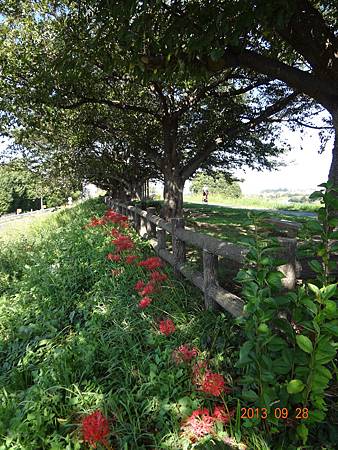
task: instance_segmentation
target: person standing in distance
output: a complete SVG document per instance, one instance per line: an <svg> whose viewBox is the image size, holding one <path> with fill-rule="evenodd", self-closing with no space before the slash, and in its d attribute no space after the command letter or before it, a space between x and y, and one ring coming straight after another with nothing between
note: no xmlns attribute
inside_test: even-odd
<svg viewBox="0 0 338 450"><path fill-rule="evenodd" d="M206 186L203 187L202 198L202 202L208 203L208 187Z"/></svg>

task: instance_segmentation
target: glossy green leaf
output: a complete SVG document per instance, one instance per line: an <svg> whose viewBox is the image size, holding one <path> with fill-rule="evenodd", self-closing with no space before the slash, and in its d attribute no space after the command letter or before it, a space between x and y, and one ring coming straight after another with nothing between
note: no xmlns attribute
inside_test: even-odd
<svg viewBox="0 0 338 450"><path fill-rule="evenodd" d="M296 337L296 341L300 349L307 353L312 353L313 349L313 345L311 341L307 336L303 335L297 335Z"/></svg>

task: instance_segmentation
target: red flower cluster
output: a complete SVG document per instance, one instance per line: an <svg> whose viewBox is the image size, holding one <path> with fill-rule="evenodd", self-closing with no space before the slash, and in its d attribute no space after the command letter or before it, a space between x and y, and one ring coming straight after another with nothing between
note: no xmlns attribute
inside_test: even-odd
<svg viewBox="0 0 338 450"><path fill-rule="evenodd" d="M139 308L144 309L149 306L152 301L153 300L149 297L145 296L139 303L139 305L138 303Z"/></svg>
<svg viewBox="0 0 338 450"><path fill-rule="evenodd" d="M157 271L152 271L150 277L153 282L158 282L165 281L167 279L167 275Z"/></svg>
<svg viewBox="0 0 338 450"><path fill-rule="evenodd" d="M144 288L145 284L143 280L138 280L134 287L134 288L136 291L140 291Z"/></svg>
<svg viewBox="0 0 338 450"><path fill-rule="evenodd" d="M120 233L117 228L112 228L111 233L112 236L116 238L118 238L120 235Z"/></svg>
<svg viewBox="0 0 338 450"><path fill-rule="evenodd" d="M111 261L117 262L121 260L121 259L120 255L114 255L111 257Z"/></svg>
<svg viewBox="0 0 338 450"><path fill-rule="evenodd" d="M128 219L128 217L120 214L111 210L107 210L104 216L105 219L110 222L120 224L127 221Z"/></svg>
<svg viewBox="0 0 338 450"><path fill-rule="evenodd" d="M113 261L115 255L113 253L109 252L106 256L107 259L111 261Z"/></svg>
<svg viewBox="0 0 338 450"><path fill-rule="evenodd" d="M181 428L185 434L189 437L192 442L195 442L204 436L208 434L214 433L214 423L218 421L226 424L230 422L230 418L234 415L234 411L231 411L229 415L226 411L224 407L220 405L216 405L211 416L207 408L199 409L196 410L182 423Z"/></svg>
<svg viewBox="0 0 338 450"><path fill-rule="evenodd" d="M127 264L130 264L138 258L138 256L136 255L128 255L125 260Z"/></svg>
<svg viewBox="0 0 338 450"><path fill-rule="evenodd" d="M150 295L151 294L155 292L155 287L153 283L149 282L144 286L144 288L138 293L142 296Z"/></svg>
<svg viewBox="0 0 338 450"><path fill-rule="evenodd" d="M187 434L193 441L213 432L214 430L214 423L215 419L210 415L208 409L204 408L205 409L197 409L182 423L181 428L185 434Z"/></svg>
<svg viewBox="0 0 338 450"><path fill-rule="evenodd" d="M89 227L94 227L104 225L106 222L104 218L102 218L92 217L88 225L87 223L88 228Z"/></svg>
<svg viewBox="0 0 338 450"><path fill-rule="evenodd" d="M216 396L220 396L223 392L226 393L230 392L232 390L230 388L225 386L225 382L223 376L220 374L211 372L207 367L206 362L200 362L195 364L193 368L193 383L198 386L200 391Z"/></svg>
<svg viewBox="0 0 338 450"><path fill-rule="evenodd" d="M100 411L96 411L91 414L85 417L82 421L82 428L84 441L87 442L95 448L97 444L101 444L105 446L108 446L109 425L108 420Z"/></svg>
<svg viewBox="0 0 338 450"><path fill-rule="evenodd" d="M225 389L225 384L223 376L217 373L213 373L208 371L205 375L203 382L201 386L201 390L206 393L211 394L215 396L220 396L223 391L224 393Z"/></svg>
<svg viewBox="0 0 338 450"><path fill-rule="evenodd" d="M198 350L194 347L190 349L187 344L183 345L182 345L173 351L172 356L172 357L176 364L179 364L183 362L188 362L192 359L197 356L198 352Z"/></svg>
<svg viewBox="0 0 338 450"><path fill-rule="evenodd" d="M154 270L158 268L163 266L163 264L161 258L157 257L151 257L147 259L138 263L138 264L140 267L144 267L149 270Z"/></svg>
<svg viewBox="0 0 338 450"><path fill-rule="evenodd" d="M172 320L171 319L167 319L165 320L161 320L159 324L159 329L161 333L167 336L168 336L174 332L175 332L176 328Z"/></svg>
<svg viewBox="0 0 338 450"><path fill-rule="evenodd" d="M113 240L112 239L112 244L116 246L116 252L118 253L122 251L130 249L134 247L134 244L131 238L128 236L121 234L118 237Z"/></svg>

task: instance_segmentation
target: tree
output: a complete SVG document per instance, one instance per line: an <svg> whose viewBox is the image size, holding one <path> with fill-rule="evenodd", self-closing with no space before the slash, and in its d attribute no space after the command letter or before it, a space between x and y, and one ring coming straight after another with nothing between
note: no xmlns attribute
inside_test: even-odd
<svg viewBox="0 0 338 450"><path fill-rule="evenodd" d="M131 13L124 9L125 17L119 21L120 27L131 34L140 59L151 74L153 71L169 73L173 76L184 71L189 76L199 77L202 69L208 72L217 73L227 68L241 68L249 74L253 72L266 76L271 80L279 80L297 92L304 94L328 111L332 119L331 123L322 126L329 131L333 126L335 134L329 178L338 186L338 72L337 3L331 0L278 0L271 2L264 0L244 0L240 2L225 0L214 2L206 1L164 2L160 0L136 6L136 2L128 2L135 6ZM297 119L295 123L316 128L316 125ZM146 21L154 23L152 29L144 27Z"/></svg>
<svg viewBox="0 0 338 450"><path fill-rule="evenodd" d="M97 127L105 126L109 132L115 129L116 111L132 126L129 135L139 132L145 145L142 149L163 176L165 205L163 215L170 217L182 214L183 187L186 179L190 178L198 168L209 165L222 166L227 173L239 164L273 167L269 157L278 155L278 151L272 142L273 133L272 120L282 120L287 106L297 99L297 94L273 82L271 87L267 78L246 74L240 70L226 69L211 76L207 74L193 79L181 74L159 78L154 70L145 72L143 67L154 67L152 61L139 59L138 46L130 36L131 29L136 37L145 28L136 29L142 16L142 5L137 2L119 2L114 6L88 1L79 8L77 3L51 5L47 2L20 2L19 11L6 10L7 17L3 24L3 51L1 57L5 75L1 79L3 109L12 120L13 124L25 130L44 126L40 120L50 116L54 124L61 111L70 117L74 132L79 128L84 132L82 116L89 117L92 113ZM167 17L154 9L152 14L162 25ZM145 123L150 140L139 127ZM155 135L154 130L159 130L161 141ZM141 39L143 44L148 51L149 45ZM263 100L258 98L257 92L264 96ZM146 33L146 41L153 39ZM163 43L162 34L157 41ZM168 64L172 61L168 53Z"/></svg>
<svg viewBox="0 0 338 450"><path fill-rule="evenodd" d="M228 178L221 172L217 172L212 176L206 174L202 172L197 172L192 180L191 191L196 194L201 194L204 186L207 186L210 193L218 193L223 195L228 198L238 198L242 196L240 185L236 182L229 182Z"/></svg>

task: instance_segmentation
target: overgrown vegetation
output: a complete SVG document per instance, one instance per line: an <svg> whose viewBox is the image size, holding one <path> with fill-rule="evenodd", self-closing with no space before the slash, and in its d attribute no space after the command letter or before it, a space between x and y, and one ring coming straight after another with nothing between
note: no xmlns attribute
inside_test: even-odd
<svg viewBox="0 0 338 450"><path fill-rule="evenodd" d="M83 228L93 213L102 214L104 206L88 203L57 214L18 242L8 242L2 246L0 265L1 269L1 372L0 441L3 449L32 449L43 448L64 449L86 448L82 443L81 421L88 414L99 409L111 419L110 443L115 448L183 448L180 425L195 409L206 407L212 410L216 404L223 404L222 399L201 393L192 385L190 364L176 365L172 358L172 351L186 342L199 349L201 359L206 360L213 371L223 373L228 384L232 386L232 369L236 358L237 339L232 320L226 316L203 312L201 294L183 282L173 280L169 268L164 271L170 277L145 313L138 306L139 295L134 288L135 283L146 274L140 266L109 262L105 256L113 248L107 226ZM177 329L169 338L159 333L157 323L161 318L171 318ZM142 257L150 254L147 244L139 240L132 231L128 231L137 245L137 253ZM112 276L111 269L120 269Z"/></svg>
<svg viewBox="0 0 338 450"><path fill-rule="evenodd" d="M336 285L326 278L288 294L279 294L281 276L276 270L273 255L275 244L266 240L260 229L250 242L249 266L239 273L238 280L244 284L243 296L247 301L246 311L249 315L239 323L242 331L228 315L204 311L200 293L184 282L174 279L170 267L162 268L158 258L151 258L149 247L119 218L108 212L102 219L89 217L103 214L104 206L90 201L70 210L62 211L43 221L18 241L4 241L0 258L1 369L0 440L3 449L81 449L101 442L101 448L146 449L234 448L260 450L264 448L295 449L304 444L309 449L333 449L336 441L334 411L336 401L333 357L337 344L331 344L337 334ZM333 221L324 205L321 231L329 234ZM326 255L317 271L320 277L325 267ZM101 427L100 433L93 433L99 423Z"/></svg>

